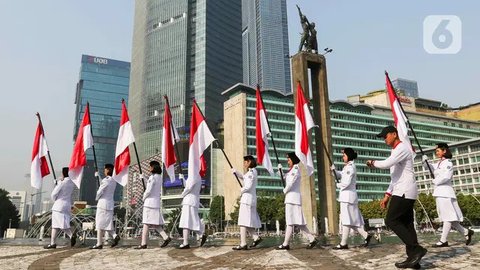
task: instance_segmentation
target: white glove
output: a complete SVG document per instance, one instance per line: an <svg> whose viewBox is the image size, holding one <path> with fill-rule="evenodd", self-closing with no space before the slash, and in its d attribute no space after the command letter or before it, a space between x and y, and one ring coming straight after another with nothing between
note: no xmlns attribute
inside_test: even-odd
<svg viewBox="0 0 480 270"><path fill-rule="evenodd" d="M140 179L145 179L144 174L142 173L140 173L139 176Z"/></svg>
<svg viewBox="0 0 480 270"><path fill-rule="evenodd" d="M236 174L237 170L236 172L235 168L231 168L231 170L232 174Z"/></svg>
<svg viewBox="0 0 480 270"><path fill-rule="evenodd" d="M428 156L427 155L423 155L422 158L422 162L428 161Z"/></svg>
<svg viewBox="0 0 480 270"><path fill-rule="evenodd" d="M184 175L183 174L179 174L179 178L180 180L184 180Z"/></svg>
<svg viewBox="0 0 480 270"><path fill-rule="evenodd" d="M97 171L96 173L95 171L94 176L98 178L99 177L99 173Z"/></svg>
<svg viewBox="0 0 480 270"><path fill-rule="evenodd" d="M336 168L334 167L336 166L332 164L330 168L333 172Z"/></svg>
<svg viewBox="0 0 480 270"><path fill-rule="evenodd" d="M278 169L281 170L283 168L280 162L277 166Z"/></svg>
<svg viewBox="0 0 480 270"><path fill-rule="evenodd" d="M340 183L336 183L336 186L339 190L341 188Z"/></svg>

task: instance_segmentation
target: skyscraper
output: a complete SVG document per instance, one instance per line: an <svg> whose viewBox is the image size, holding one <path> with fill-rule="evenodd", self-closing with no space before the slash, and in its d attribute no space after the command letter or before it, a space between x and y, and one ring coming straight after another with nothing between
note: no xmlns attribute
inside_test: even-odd
<svg viewBox="0 0 480 270"><path fill-rule="evenodd" d="M393 79L392 84L397 91L402 91L406 97L407 96L417 98L419 97L418 86L417 82L416 81L399 78L398 78L394 80Z"/></svg>
<svg viewBox="0 0 480 270"><path fill-rule="evenodd" d="M79 81L77 85L75 100L76 107L74 131L74 139L76 138L79 127L81 123L87 102L89 102L96 157L100 175L103 175L103 167L105 163L114 163L116 142L118 133L121 111L121 103L122 99L128 99L128 93L130 70L130 63L116 60L87 55L82 55ZM90 148L87 152L87 165L84 170L82 182L78 199L85 201L89 204L94 204L97 186L97 181L94 176L94 159L93 152ZM115 201L122 201L122 188L118 184L114 197Z"/></svg>
<svg viewBox="0 0 480 270"><path fill-rule="evenodd" d="M243 60L243 82L248 85L253 86L258 84L264 89L276 89L287 93L291 92L290 60L289 57L288 32L286 0L242 0L242 38Z"/></svg>
<svg viewBox="0 0 480 270"><path fill-rule="evenodd" d="M208 122L212 125L223 119L223 105L224 97L219 93L242 80L241 17L241 0L162 0L150 1L135 1L135 10L132 57L131 82L129 96L129 112L137 142L140 159L145 159L160 152L163 113L164 95L168 95L172 111L173 120L181 136L188 136L191 107L194 97L204 113Z"/></svg>

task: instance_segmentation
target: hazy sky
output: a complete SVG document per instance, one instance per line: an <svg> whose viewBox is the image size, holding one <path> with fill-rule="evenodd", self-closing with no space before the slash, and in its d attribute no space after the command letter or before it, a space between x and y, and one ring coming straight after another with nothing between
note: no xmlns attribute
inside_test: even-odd
<svg viewBox="0 0 480 270"><path fill-rule="evenodd" d="M25 190L29 181L24 175L30 171L31 151L36 124L36 111L41 113L48 142L56 172L68 164L73 146L74 95L82 54L87 54L127 61L131 58L134 1L128 0L57 0L29 1L25 0L9 1L0 1L0 92L0 119L2 126L0 141L0 188L11 190ZM459 106L479 102L480 96L476 78L480 76L477 64L480 59L479 3L475 1L444 1L433 0L415 1L391 1L287 0L291 56L297 52L301 29L295 4L299 5L306 16L317 25L319 48L329 47L334 49L333 53L327 55L328 81L331 100L344 99L349 95L384 88L384 69L388 70L392 79L398 77L417 80L421 97L440 100L452 106ZM428 54L423 47L423 24L425 17L431 15L457 15L462 23L462 46L459 53L450 55ZM51 180L46 180L47 190L51 188Z"/></svg>

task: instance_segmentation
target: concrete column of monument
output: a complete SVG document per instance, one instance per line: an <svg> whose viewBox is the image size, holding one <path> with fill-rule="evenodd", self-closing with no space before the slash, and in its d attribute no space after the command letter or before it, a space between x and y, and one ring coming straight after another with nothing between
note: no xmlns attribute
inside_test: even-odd
<svg viewBox="0 0 480 270"><path fill-rule="evenodd" d="M332 153L328 89L325 57L314 53L304 52L300 52L292 57L292 78L294 93L294 98L296 101L296 91L297 83L300 82L304 90L306 97L313 104L313 116L315 123L320 127L315 132L315 137L316 165L318 181L318 195L320 209L318 209L320 220L317 221L321 232L338 233L338 217L336 199L336 192L335 183L330 173L330 166L327 154L324 150L322 144L324 143L329 153ZM302 205L309 229L313 227L313 218L317 216L316 192L315 191L314 180L315 174L309 177L302 173ZM327 225L325 221L325 216L329 220ZM311 86L312 97L309 96ZM309 83L309 69L311 81Z"/></svg>

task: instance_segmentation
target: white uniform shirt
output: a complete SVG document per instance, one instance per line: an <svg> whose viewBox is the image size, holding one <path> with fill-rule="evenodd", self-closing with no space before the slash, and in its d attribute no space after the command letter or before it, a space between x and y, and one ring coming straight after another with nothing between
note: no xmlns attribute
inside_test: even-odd
<svg viewBox="0 0 480 270"><path fill-rule="evenodd" d="M356 188L356 169L355 165L353 161L349 161L343 168L341 172L335 170L334 172L337 176L337 178L341 178L340 182L335 185L340 189L338 201L343 202L354 204L358 204L358 198Z"/></svg>
<svg viewBox="0 0 480 270"><path fill-rule="evenodd" d="M111 176L107 176L102 180L99 188L96 195L97 204L97 208L100 208L105 210L109 210L113 211L114 209L114 198L113 200L115 190L117 183Z"/></svg>
<svg viewBox="0 0 480 270"><path fill-rule="evenodd" d="M239 178L244 180L244 185L241 189L241 198L240 203L247 204L247 205L256 206L257 197L256 196L257 176L257 172L255 168L249 168L248 172L243 175L237 171L236 174Z"/></svg>
<svg viewBox="0 0 480 270"><path fill-rule="evenodd" d="M196 180L192 179L187 179L189 180L185 181L185 186L184 190L181 195L183 198L182 205L188 205L199 208L200 193L201 189L201 181L200 179Z"/></svg>
<svg viewBox="0 0 480 270"><path fill-rule="evenodd" d="M71 196L75 185L69 177L65 177L63 181L59 181L53 190L51 196L51 198L54 202L52 209L52 211L62 212L66 213L70 213L71 209L72 202L72 198Z"/></svg>
<svg viewBox="0 0 480 270"><path fill-rule="evenodd" d="M409 145L401 142L392 149L391 154L386 160L380 161L374 161L374 167L382 169L386 169L390 168L391 180L390 184L386 192L387 194L402 197L403 195L407 199L417 200L418 190L415 179L413 165L413 156Z"/></svg>
<svg viewBox="0 0 480 270"><path fill-rule="evenodd" d="M455 191L452 184L453 174L453 165L450 159L446 159L442 158L440 161L429 165L432 170L434 174L434 181L433 179L434 189L433 196L437 197L456 198ZM423 165L426 170L428 170L427 165L423 161Z"/></svg>
<svg viewBox="0 0 480 270"><path fill-rule="evenodd" d="M161 192L162 182L163 184L162 174L153 174L148 179L145 191L143 195L144 205L145 207L154 208L160 208Z"/></svg>
<svg viewBox="0 0 480 270"><path fill-rule="evenodd" d="M301 197L300 188L301 174L299 168L297 164L295 164L285 175L286 186L283 190L285 197L284 203L286 204L290 204L301 205Z"/></svg>

